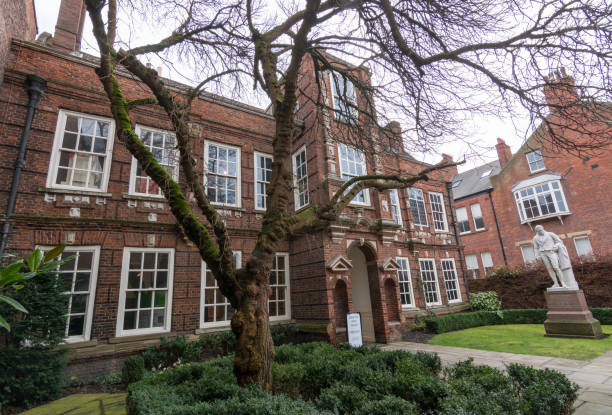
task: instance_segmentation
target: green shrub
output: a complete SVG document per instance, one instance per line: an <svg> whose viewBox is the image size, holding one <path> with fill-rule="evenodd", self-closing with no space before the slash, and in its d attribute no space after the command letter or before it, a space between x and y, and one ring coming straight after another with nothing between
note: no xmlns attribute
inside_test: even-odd
<svg viewBox="0 0 612 415"><path fill-rule="evenodd" d="M516 384L520 390L521 404L521 409L522 413L528 413L532 415L551 415L555 414L563 415L572 413L572 407L573 403L577 397L579 388L576 384L570 381L562 374L556 371L548 369L539 370L519 364L510 364L507 368L508 375Z"/></svg>
<svg viewBox="0 0 612 415"><path fill-rule="evenodd" d="M145 365L143 357L139 355L130 356L125 359L121 374L121 378L122 382L126 385L140 380L144 377L145 371Z"/></svg>
<svg viewBox="0 0 612 415"><path fill-rule="evenodd" d="M179 361L186 362L190 362L197 361L201 353L201 345L197 342L189 343L184 336L178 336L169 340L167 337L162 337L160 344L147 348L142 354L144 365L148 370L155 369L160 369L170 367Z"/></svg>
<svg viewBox="0 0 612 415"><path fill-rule="evenodd" d="M336 414L344 415L345 414L353 414L357 409L362 407L368 400L368 396L363 390L356 386L339 382L337 382L330 387L322 391L316 402L316 406L320 409L327 410Z"/></svg>
<svg viewBox="0 0 612 415"><path fill-rule="evenodd" d="M22 304L30 312L26 314L18 312L10 306L0 302L0 315L5 316L11 325L11 332L7 333L3 328L0 332L8 345L0 349L0 404L23 407L37 404L57 397L65 384L64 370L66 366L68 349L54 350L56 346L64 339L66 324L66 314L69 298L65 294L64 281L54 273L46 273L25 281L22 289L9 293L12 297ZM20 347L22 343L27 343L30 347Z"/></svg>
<svg viewBox="0 0 612 415"><path fill-rule="evenodd" d="M398 397L390 395L388 395L379 400L365 402L364 404L355 411L355 415L417 415L421 413L416 405Z"/></svg>
<svg viewBox="0 0 612 415"><path fill-rule="evenodd" d="M572 385L562 374L552 371L538 371L520 366L513 369L513 379L494 368L473 365L471 361L460 363L441 372L438 356L423 353L415 354L404 351L383 352L375 348L336 348L324 342L277 347L284 363L274 362L272 367L274 396L264 391L257 385L239 387L232 371L232 360L230 356L211 360L204 363L191 363L153 374L128 386L128 415L247 415L270 415L275 414L298 415L355 415L442 414L446 415L531 414L552 414L557 410L563 415L577 397ZM552 408L545 412L541 412L547 407Z"/></svg>
<svg viewBox="0 0 612 415"><path fill-rule="evenodd" d="M489 278L515 278L519 276L520 275L516 272L511 270L507 267L505 266L500 266L491 274L486 277Z"/></svg>
<svg viewBox="0 0 612 415"><path fill-rule="evenodd" d="M44 347L18 348L10 346L3 349L0 353L0 403L2 407L6 405L25 407L29 407L58 397L60 392L65 385L64 369L67 363L67 356L68 352L66 349L54 350Z"/></svg>
<svg viewBox="0 0 612 415"><path fill-rule="evenodd" d="M546 319L547 309L526 309L522 310L504 310L500 312L478 311L473 312L452 314L431 318L425 320L427 330L434 333L442 333L487 325L510 324L542 324Z"/></svg>
<svg viewBox="0 0 612 415"><path fill-rule="evenodd" d="M594 318L595 318L600 321L601 325L612 325L612 308L589 308L592 313Z"/></svg>
<svg viewBox="0 0 612 415"><path fill-rule="evenodd" d="M275 393L283 393L295 399L300 396L300 392L302 387L302 382L305 372L303 364L299 363L292 363L280 364L274 361L272 368L273 389Z"/></svg>
<svg viewBox="0 0 612 415"><path fill-rule="evenodd" d="M499 300L495 291L485 291L487 292L474 293L470 293L469 297L470 303L472 310L477 311L497 311L501 309L501 301Z"/></svg>

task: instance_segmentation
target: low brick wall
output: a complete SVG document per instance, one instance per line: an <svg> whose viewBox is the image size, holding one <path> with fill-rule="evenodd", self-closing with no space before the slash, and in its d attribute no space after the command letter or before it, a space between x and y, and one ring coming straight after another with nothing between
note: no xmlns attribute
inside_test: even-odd
<svg viewBox="0 0 612 415"><path fill-rule="evenodd" d="M470 292L496 291L502 303L502 309L519 309L546 308L544 293L546 289L552 285L552 281L544 267L540 265L536 268L528 268L516 269L517 277L503 277L493 276L481 279L469 281ZM574 263L573 267L575 276L579 286L584 292L589 307L610 307L612 303L612 259L606 259L590 262Z"/></svg>

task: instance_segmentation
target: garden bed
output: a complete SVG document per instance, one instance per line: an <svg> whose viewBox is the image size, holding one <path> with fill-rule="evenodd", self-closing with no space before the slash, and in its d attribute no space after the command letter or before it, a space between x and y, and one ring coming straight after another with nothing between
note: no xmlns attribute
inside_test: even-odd
<svg viewBox="0 0 612 415"><path fill-rule="evenodd" d="M507 374L486 366L476 366L468 361L443 370L439 358L435 355L424 353L412 354L404 351L382 352L375 348L353 349L345 345L337 348L325 343L307 343L299 346L287 345L278 347L273 368L273 393L262 391L257 385L240 389L232 372L232 356L216 359L203 363L192 363L146 376L144 379L129 386L127 399L128 415L262 415L266 414L285 415L333 414L348 415L405 415L426 413L435 414L569 414L579 388L560 373L552 370L537 370L516 364L508 365Z"/></svg>

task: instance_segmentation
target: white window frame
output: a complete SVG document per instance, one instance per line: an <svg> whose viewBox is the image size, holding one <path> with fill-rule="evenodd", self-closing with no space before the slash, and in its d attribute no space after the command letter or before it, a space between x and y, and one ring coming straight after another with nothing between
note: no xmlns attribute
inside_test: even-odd
<svg viewBox="0 0 612 415"><path fill-rule="evenodd" d="M365 153L359 150L354 147L341 143L337 143L338 147L338 160L340 168L340 174L343 180L347 180L364 175L367 175L367 168L365 156ZM357 161L353 161L354 164L359 164L364 174L359 175L355 174L345 171L342 167L342 147L348 155L348 152L350 148L360 157L359 163ZM353 205L366 206L370 206L370 200L369 189L363 189L351 200L350 204ZM363 195L364 202L357 200L360 194L364 194ZM348 166L349 161L347 157L346 162ZM345 179L344 175L349 177ZM346 190L348 192L350 188Z"/></svg>
<svg viewBox="0 0 612 415"><path fill-rule="evenodd" d="M271 321L280 321L289 320L291 316L290 278L289 253L285 252L276 252L273 266L269 272L274 272L275 267L276 263L276 257L282 256L284 259L285 269L284 267L286 285L285 286L285 314L277 316L270 316L269 319ZM271 286L270 285L270 289L279 285Z"/></svg>
<svg viewBox="0 0 612 415"><path fill-rule="evenodd" d="M462 235L467 234L471 233L471 232L468 213L466 207L458 207L460 208L456 208L457 228L458 226L459 234ZM464 231L461 230L461 223L467 223L468 227L468 230ZM465 210L465 220L460 220L460 216L459 212L463 210L464 212Z"/></svg>
<svg viewBox="0 0 612 415"><path fill-rule="evenodd" d="M397 189L391 189L389 194L390 208L394 222L400 226L402 226L403 222L399 198L399 193Z"/></svg>
<svg viewBox="0 0 612 415"><path fill-rule="evenodd" d="M521 224L536 221L545 218L566 215L570 213L560 180L550 180L517 189L513 192L521 223ZM539 197L541 195L550 195L555 211L551 213L542 214L542 210ZM538 214L532 217L527 217L527 211L523 202L529 200L535 201L535 207L537 210ZM548 184L548 191L541 190L538 194L537 188ZM559 201L564 205L564 211L559 208ZM531 194L522 195L522 192L529 192L530 190ZM556 184L557 188L553 188Z"/></svg>
<svg viewBox="0 0 612 415"><path fill-rule="evenodd" d="M106 193L108 188L108 184L112 162L112 155L114 140L114 132L115 124L113 119L109 118L71 111L63 110L59 110L50 160L47 178L47 187L56 189L75 190L99 193ZM97 121L109 123L106 151L104 154L100 153L85 153L88 154L97 154L105 157L105 162L102 174L102 183L100 189L62 184L56 184L60 158L60 149L64 134L67 118L69 115L77 117L86 118Z"/></svg>
<svg viewBox="0 0 612 415"><path fill-rule="evenodd" d="M479 270L480 272L477 256L476 254L466 254L465 257L466 266L468 273L472 278L473 279L478 279L480 276ZM470 268L470 262L472 262L468 260L468 256L471 260L473 257L473 263L471 264L477 266L474 268L475 267ZM473 272L476 271L475 273Z"/></svg>
<svg viewBox="0 0 612 415"><path fill-rule="evenodd" d="M525 154L528 164L530 171L530 173L535 173L546 170L546 167L540 150L535 150L529 152ZM539 159L530 160L530 155L539 155ZM533 170L532 165L536 165L538 164L541 163L542 167L534 169Z"/></svg>
<svg viewBox="0 0 612 415"><path fill-rule="evenodd" d="M534 245L530 243L528 244L522 244L519 246L524 262L524 264L530 266L530 265L534 265L536 262L535 254L535 250L533 246ZM526 257L525 256L525 252L524 248L531 248L531 249L533 253L533 260L528 261Z"/></svg>
<svg viewBox="0 0 612 415"><path fill-rule="evenodd" d="M254 154L254 209L258 211L265 211L267 208L267 195L264 191L263 195L258 193L258 183L263 183L267 192L267 186L271 183L264 180L258 180L258 170L264 170L264 174L267 169L263 165L263 167L258 166L258 161L260 158L269 159L273 162L273 156L270 154L255 151ZM259 196L263 196L263 206L258 205Z"/></svg>
<svg viewBox="0 0 612 415"><path fill-rule="evenodd" d="M338 72L330 71L329 75L329 79L332 98L332 105L334 112L334 118L339 121L346 123L350 121L350 117L355 117L358 115L357 106L357 97L355 87L352 81ZM335 77L337 80L339 85L341 84L348 88L344 96L348 102L343 102L336 88ZM348 92L352 90L352 94Z"/></svg>
<svg viewBox="0 0 612 415"><path fill-rule="evenodd" d="M296 211L308 206L310 202L310 198L308 182L308 168L307 166L308 162L306 150L306 145L302 145L298 150L293 153L292 158L293 173L294 191L294 203ZM304 195L305 203L303 204L299 203L300 198L300 194L298 185L297 172L298 167L303 165L296 165L296 157L303 152L304 154L304 159L305 175L300 179L305 181L305 191Z"/></svg>
<svg viewBox="0 0 612 415"><path fill-rule="evenodd" d="M444 196L442 193L434 192L429 192L430 205L432 214L432 219L434 226L435 232L448 232L448 226L446 213L445 209ZM442 215L442 223L443 227L439 228L440 221L436 221L436 214ZM438 204L441 208L441 210L434 209ZM436 197L440 197L439 201L432 200Z"/></svg>
<svg viewBox="0 0 612 415"><path fill-rule="evenodd" d="M132 155L132 160L130 172L129 187L129 194L133 195L150 197L164 199L163 191L157 194L137 192L135 188L136 184L136 174L139 161ZM174 136L176 144L176 135L171 131L163 130L142 125L137 124L135 127L135 133L141 140L141 134L143 130L149 131L153 133L159 133L166 135ZM178 161L179 154L177 149L175 149L175 161L174 165L176 173L171 176L174 181L178 183L179 175L179 159ZM165 166L160 162L161 167Z"/></svg>
<svg viewBox="0 0 612 415"><path fill-rule="evenodd" d="M573 240L577 255L581 258L587 257L591 257L594 255L591 243L589 238L588 235L579 235L581 236L577 236L573 237ZM581 240L585 238L588 243L590 250L590 252L581 254L580 253L578 249L578 245L577 240Z"/></svg>
<svg viewBox="0 0 612 415"><path fill-rule="evenodd" d="M116 337L124 337L160 333L166 333L171 331L171 323L173 296L174 261L175 253L175 248L155 248L133 247L124 247L123 252L123 259L120 284L119 301L117 315ZM150 328L146 329L134 329L124 330L123 327L125 308L126 291L128 282L130 254L135 251L140 252L147 252L168 253L168 268L167 291L167 302L166 313L163 327Z"/></svg>
<svg viewBox="0 0 612 415"><path fill-rule="evenodd" d="M212 287L206 287L206 281L207 265L203 260L201 263L201 280L200 303L200 310L199 327L202 329L216 327L221 327L230 326L231 320L227 320L208 322L204 322L205 308L206 305L205 300L206 288L213 289ZM242 252L234 250L233 252L236 269L242 268ZM216 307L220 305L226 306L229 303L224 295L223 297L225 301L224 303L215 303L213 306L216 314ZM218 283L215 278L215 285L214 289L218 289Z"/></svg>
<svg viewBox="0 0 612 415"><path fill-rule="evenodd" d="M410 265L409 259L406 257L397 257L396 260L399 266L400 266L397 271L398 277L398 281L400 296L400 302L402 309L412 309L416 308L412 283ZM410 304L404 304L403 300L403 295L407 296L410 300ZM402 290L402 284L408 284L409 289L407 293ZM407 277L407 280L404 280L400 274L401 272L405 273Z"/></svg>
<svg viewBox="0 0 612 415"><path fill-rule="evenodd" d="M449 304L460 302L462 301L461 290L460 286L454 258L444 258L440 260L442 272L445 285L445 289L447 294L447 300ZM452 300L450 298L449 291L456 291L457 298ZM444 267L445 263L452 264L452 268L446 269ZM451 284L454 283L455 287L449 290L449 284ZM453 278L446 278L451 277Z"/></svg>
<svg viewBox="0 0 612 415"><path fill-rule="evenodd" d="M475 231L481 231L486 229L486 227L484 224L484 219L483 217L481 208L480 203L477 203L470 205L470 210L472 214L472 217ZM483 226L482 227L478 227L477 222L477 218L479 217L482 221ZM478 212L477 216L475 212L476 208Z"/></svg>
<svg viewBox="0 0 612 415"><path fill-rule="evenodd" d="M479 255L481 256L481 261L483 265L483 272L485 277L490 274L487 271L488 267L492 273L493 270L494 272L494 264L492 258L492 256L490 252L483 252ZM486 265L490 263L490 267Z"/></svg>
<svg viewBox="0 0 612 415"><path fill-rule="evenodd" d="M440 305L442 304L439 284L435 260L431 258L419 258L419 271L421 280L423 284L423 292L425 304L428 306L436 305ZM428 272L431 270L424 270L422 264L426 262L432 263L432 269L435 282L436 293L438 301L434 302L427 302L427 295L428 291L425 288L425 282L431 283L431 281L426 281L423 277L423 272Z"/></svg>
<svg viewBox="0 0 612 415"><path fill-rule="evenodd" d="M225 202L216 202L211 201L211 204L218 206L241 207L241 159L241 147L219 143L215 141L205 140L204 147L204 183L207 192L208 175L209 155L209 148L211 145L217 147L217 149L222 148L236 150L236 176L234 176L236 180L236 202L233 204ZM214 173L210 173L216 176L221 176L227 178L233 178L229 174L225 175Z"/></svg>
<svg viewBox="0 0 612 415"><path fill-rule="evenodd" d="M414 188L407 188L406 191L408 195L409 206L413 221L414 226L421 226L425 227L429 226L426 208L424 193L422 189L413 187ZM414 215L413 202L417 203L416 208L418 211L420 208L418 204L420 203L422 204L423 214L425 219L425 223L417 223L415 219L418 217ZM414 199L410 197L410 190L419 191L422 199Z"/></svg>
<svg viewBox="0 0 612 415"><path fill-rule="evenodd" d="M91 332L96 292L100 253L100 246L67 246L58 259L60 259L65 256L66 251L70 252L73 251L82 252L87 251L93 254L92 259L90 280L88 294L88 300L85 311L85 316L82 336L68 336L64 337L64 343L75 343L89 341L91 337ZM37 246L36 248L43 252L47 252L54 248L53 246ZM66 320L65 334L68 331L69 319ZM66 256L70 256L73 254L69 254ZM65 292L65 294L69 294L69 292Z"/></svg>

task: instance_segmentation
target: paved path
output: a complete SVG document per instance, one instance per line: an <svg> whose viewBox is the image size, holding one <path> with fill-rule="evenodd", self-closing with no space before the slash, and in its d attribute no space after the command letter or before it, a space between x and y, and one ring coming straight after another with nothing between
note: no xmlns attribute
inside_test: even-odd
<svg viewBox="0 0 612 415"><path fill-rule="evenodd" d="M582 361L548 357L487 351L472 349L407 342L397 342L382 346L382 350L392 350L423 351L437 353L445 366L473 357L475 364L486 365L504 370L506 364L517 363L528 365L539 369L548 368L557 370L567 375L569 379L577 383L580 387L580 394L575 404L576 411L574 415L612 415L612 350L590 361Z"/></svg>

